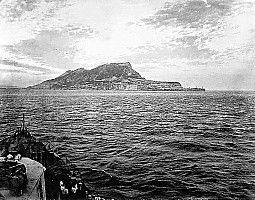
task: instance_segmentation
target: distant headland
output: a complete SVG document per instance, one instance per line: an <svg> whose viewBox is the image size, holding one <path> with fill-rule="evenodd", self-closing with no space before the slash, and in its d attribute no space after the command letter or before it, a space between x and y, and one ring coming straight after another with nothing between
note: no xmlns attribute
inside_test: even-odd
<svg viewBox="0 0 255 200"><path fill-rule="evenodd" d="M0 89L18 89L22 87L17 86L7 85L0 85Z"/></svg>
<svg viewBox="0 0 255 200"><path fill-rule="evenodd" d="M186 88L182 87L181 83L177 82L155 81L151 80L147 80L134 70L129 62L124 63L112 63L101 65L93 69L88 70L81 68L74 70L69 70L64 73L56 78L48 80L36 85L27 87L30 89L47 89L74 90L78 89L97 90L125 90L148 91L205 91L205 88Z"/></svg>

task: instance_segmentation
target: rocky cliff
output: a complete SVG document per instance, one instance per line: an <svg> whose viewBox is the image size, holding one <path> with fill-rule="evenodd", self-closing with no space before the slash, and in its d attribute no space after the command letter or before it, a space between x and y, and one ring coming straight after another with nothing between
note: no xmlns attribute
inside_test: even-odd
<svg viewBox="0 0 255 200"><path fill-rule="evenodd" d="M157 91L196 91L205 90L202 88L183 88L179 82L170 82L147 80L142 77L139 73L134 70L129 62L124 63L114 63L106 64L102 65L90 70L88 70L81 68L72 71L70 70L66 71L65 73L54 79L48 80L36 85L27 88L34 89L61 89L68 90L72 89L103 90L134 90Z"/></svg>
<svg viewBox="0 0 255 200"><path fill-rule="evenodd" d="M70 70L66 71L65 73L54 79L48 80L34 86L30 86L29 88L36 89L75 89L86 88L86 86L97 85L101 82L121 82L129 80L145 80L139 73L134 70L129 62L124 63L114 63L106 64L102 65L90 70L88 70L81 68L72 71Z"/></svg>

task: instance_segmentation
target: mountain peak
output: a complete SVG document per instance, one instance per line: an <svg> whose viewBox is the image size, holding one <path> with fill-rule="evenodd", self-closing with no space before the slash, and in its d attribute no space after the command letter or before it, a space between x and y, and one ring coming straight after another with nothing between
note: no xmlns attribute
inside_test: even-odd
<svg viewBox="0 0 255 200"><path fill-rule="evenodd" d="M183 88L179 82L155 81L151 80L147 80L134 70L129 62L125 62L121 63L110 63L104 64L90 70L80 68L73 70L69 70L54 79L48 80L41 83L37 85L28 87L32 89L73 89L102 90L130 90L153 91L205 91L205 88Z"/></svg>
<svg viewBox="0 0 255 200"><path fill-rule="evenodd" d="M101 65L91 70L92 72L96 74L95 79L98 80L109 79L113 77L121 79L126 79L130 78L143 79L143 78L139 73L132 69L132 67L130 63L128 62L124 62L126 63L109 63Z"/></svg>
<svg viewBox="0 0 255 200"><path fill-rule="evenodd" d="M48 80L36 85L29 88L33 88L40 89L38 88L51 89L74 88L75 88L79 86L79 85L83 85L89 83L93 83L99 81L112 81L135 80L145 80L139 73L134 70L129 62L126 62L122 63L110 63L104 64L90 70L87 70L83 68L79 68L72 71L70 70L66 71L65 73L54 79Z"/></svg>

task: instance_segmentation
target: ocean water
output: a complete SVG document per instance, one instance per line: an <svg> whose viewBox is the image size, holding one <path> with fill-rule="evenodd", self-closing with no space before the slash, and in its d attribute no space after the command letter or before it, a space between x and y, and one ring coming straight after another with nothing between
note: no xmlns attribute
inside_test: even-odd
<svg viewBox="0 0 255 200"><path fill-rule="evenodd" d="M10 89L0 91L0 139L13 133L20 126L23 112L25 116L26 124L32 134L43 141L49 141L56 146L56 150L61 157L66 157L79 167L83 178L90 187L100 194L109 195L118 199L156 199L255 199L255 93L249 92L216 92L212 91L200 92L168 92L94 91L58 91Z"/></svg>

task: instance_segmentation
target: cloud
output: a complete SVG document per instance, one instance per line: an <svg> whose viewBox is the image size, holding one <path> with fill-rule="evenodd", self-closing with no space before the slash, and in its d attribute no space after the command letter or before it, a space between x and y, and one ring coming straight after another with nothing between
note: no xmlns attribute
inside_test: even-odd
<svg viewBox="0 0 255 200"><path fill-rule="evenodd" d="M53 68L65 69L69 69L73 67L81 67L73 62L73 58L77 52L76 43L79 38L87 38L92 37L94 33L93 29L89 27L85 27L72 24L67 24L69 25L63 27L59 30L43 30L34 38L23 40L16 44L12 45L6 46L7 51L11 52L14 55L29 57L31 60L35 60L38 62Z"/></svg>
<svg viewBox="0 0 255 200"><path fill-rule="evenodd" d="M147 18L142 19L143 22L148 25L151 25L157 28L164 26L181 26L193 28L203 28L203 26L208 24L213 26L217 25L222 18L223 17L231 14L231 6L233 2L232 0L210 0L206 1L198 0L185 0L187 1L181 0L183 1L170 2L166 2L163 8L156 12L154 16Z"/></svg>
<svg viewBox="0 0 255 200"><path fill-rule="evenodd" d="M9 70L11 69L4 69L0 64L0 85L18 86L25 87L29 85L33 85L39 83L37 82L41 82L46 79L53 78L57 75L53 74L55 75L49 74L41 74L24 72L23 70L15 69Z"/></svg>
<svg viewBox="0 0 255 200"><path fill-rule="evenodd" d="M97 35L97 31L93 28L88 26L86 28L84 25L74 24L67 24L66 26L62 27L61 32L66 33L70 36L72 37L76 36L74 37L81 38L92 38L96 33Z"/></svg>
<svg viewBox="0 0 255 200"><path fill-rule="evenodd" d="M202 66L206 66L211 67L210 63L213 63L217 65L223 65L231 60L238 59L240 60L254 57L254 50L252 56L252 49L254 49L254 13L252 9L254 6L254 2L241 2L229 0L184 0L180 1L176 1L166 2L165 5L151 16L147 18L142 18L142 24L161 32L169 32L169 37L166 37L160 48L154 49L155 55L159 55L159 53L165 51L168 56L185 60L184 64L189 63L193 68L195 65Z"/></svg>
<svg viewBox="0 0 255 200"><path fill-rule="evenodd" d="M208 41L219 35L223 35L221 31L223 26L224 17L230 16L232 12L231 8L234 1L224 0L210 0L206 1L200 0L183 0L181 1L176 1L166 2L164 6L153 15L147 18L141 20L143 24L149 26L154 29L158 29L162 32L175 33L168 37L162 45L161 50L166 52L170 57L182 59L190 59L190 62L197 63L204 65L206 61L211 61L218 52L214 49L207 46Z"/></svg>
<svg viewBox="0 0 255 200"><path fill-rule="evenodd" d="M26 64L12 60L9 60L3 59L1 60L0 61L0 65L1 63L2 67L0 67L0 71L7 72L29 73L33 72L31 73L48 74L53 72L49 69L33 65ZM6 67L3 67L4 66Z"/></svg>
<svg viewBox="0 0 255 200"><path fill-rule="evenodd" d="M46 16L52 16L54 10L56 10L64 6L65 6L69 5L65 3L67 1L65 0L10 0L12 1L5 0L7 1L3 1L0 5L1 12L0 17L6 20L7 21L14 21L26 18L28 13L32 13L38 8L42 7L43 2L44 3L53 5L54 9L50 9L46 10L45 15Z"/></svg>
<svg viewBox="0 0 255 200"><path fill-rule="evenodd" d="M28 73L23 70L17 69L1 69L0 67L0 72L3 73L14 73L12 74L16 73L14 74L19 74Z"/></svg>

